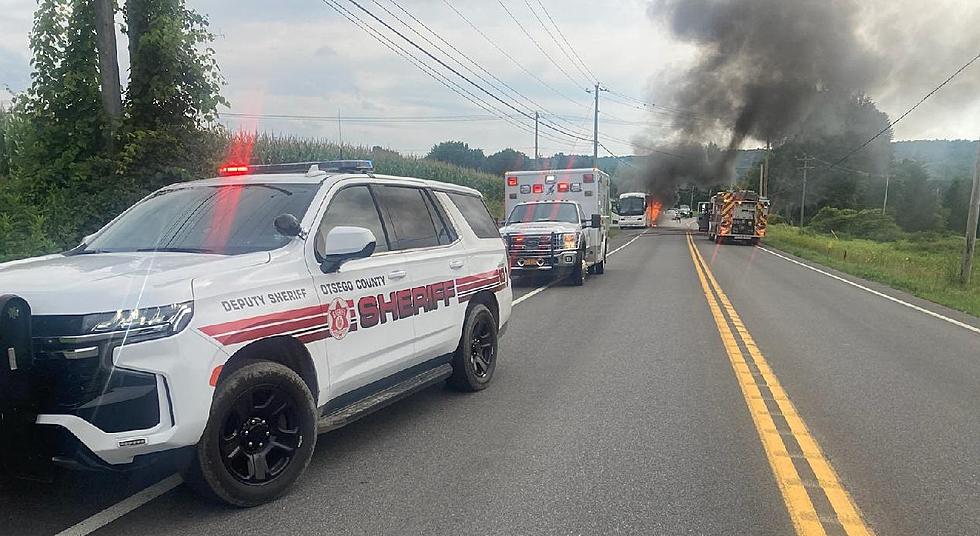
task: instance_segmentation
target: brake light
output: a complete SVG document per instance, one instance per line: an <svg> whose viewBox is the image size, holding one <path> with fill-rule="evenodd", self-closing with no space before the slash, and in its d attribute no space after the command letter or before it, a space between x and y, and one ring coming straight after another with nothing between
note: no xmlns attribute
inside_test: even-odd
<svg viewBox="0 0 980 536"><path fill-rule="evenodd" d="M584 174L583 177L583 182L586 183L593 183L594 181L594 174L590 173L588 174Z"/></svg>
<svg viewBox="0 0 980 536"><path fill-rule="evenodd" d="M249 166L245 165L239 165L235 166L221 166L218 170L219 176L228 176L248 174L249 170Z"/></svg>
<svg viewBox="0 0 980 536"><path fill-rule="evenodd" d="M532 192L536 194L540 194L543 193L543 185L539 184L534 184L532 188Z"/></svg>
<svg viewBox="0 0 980 536"><path fill-rule="evenodd" d="M558 182L557 190L558 188L558 192L568 192L569 190L569 183L563 182L559 183Z"/></svg>
<svg viewBox="0 0 980 536"><path fill-rule="evenodd" d="M507 180L507 185L511 187L517 186L518 184L518 178L516 177L508 177Z"/></svg>

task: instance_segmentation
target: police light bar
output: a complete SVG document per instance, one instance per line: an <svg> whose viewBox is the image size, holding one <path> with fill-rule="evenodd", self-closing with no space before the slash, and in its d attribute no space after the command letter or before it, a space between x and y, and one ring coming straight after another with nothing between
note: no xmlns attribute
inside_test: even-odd
<svg viewBox="0 0 980 536"><path fill-rule="evenodd" d="M249 174L307 174L315 165L317 170L324 172L345 173L363 173L368 174L374 171L373 162L369 160L332 160L328 161L301 162L274 164L221 166L218 171L220 176L229 176Z"/></svg>
<svg viewBox="0 0 980 536"><path fill-rule="evenodd" d="M229 165L227 166L221 166L218 170L219 176L230 176L247 174L249 171L249 166L245 165Z"/></svg>

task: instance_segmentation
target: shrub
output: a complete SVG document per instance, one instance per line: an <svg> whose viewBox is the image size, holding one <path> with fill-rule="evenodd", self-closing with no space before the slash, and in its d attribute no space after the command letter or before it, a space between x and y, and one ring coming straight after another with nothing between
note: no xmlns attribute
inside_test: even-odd
<svg viewBox="0 0 980 536"><path fill-rule="evenodd" d="M810 228L819 233L835 233L843 236L867 239L882 242L892 242L903 238L904 234L891 216L874 210L868 210L838 209L830 207L823 207L813 218L810 223Z"/></svg>

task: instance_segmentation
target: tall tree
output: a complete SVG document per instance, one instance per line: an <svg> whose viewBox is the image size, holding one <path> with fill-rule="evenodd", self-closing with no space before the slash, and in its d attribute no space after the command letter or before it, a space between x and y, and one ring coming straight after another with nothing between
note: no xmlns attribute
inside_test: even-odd
<svg viewBox="0 0 980 536"><path fill-rule="evenodd" d="M187 8L183 0L127 0L125 9L126 31L130 41L130 77L125 99L124 144L119 165L122 173L137 180L145 188L206 173L205 164L211 162L216 149L215 126L218 106L227 104L220 94L222 80L210 43L213 39L205 17Z"/></svg>
<svg viewBox="0 0 980 536"><path fill-rule="evenodd" d="M922 164L911 160L904 160L896 166L894 176L897 187L896 212L896 221L903 230L910 232L929 231L938 230L944 224L939 200L935 192L928 184L928 172Z"/></svg>
<svg viewBox="0 0 980 536"><path fill-rule="evenodd" d="M205 17L187 8L183 0L130 0L127 5L126 21L130 29L139 28L136 36L131 38L135 44L130 61L130 76L126 101L129 123L132 128L201 128L215 118L218 105L225 104L219 93L222 81L210 44L214 37L208 30L208 22Z"/></svg>
<svg viewBox="0 0 980 536"><path fill-rule="evenodd" d="M473 169L485 169L486 165L486 158L482 149L471 149L468 144L460 141L445 141L434 146L426 156L427 159L437 160Z"/></svg>
<svg viewBox="0 0 980 536"><path fill-rule="evenodd" d="M67 245L106 217L100 201L107 191L106 178L112 176L110 163L106 157L107 138L104 134L108 125L101 101L95 25L95 8L93 0L42 0L38 6L30 39L33 71L31 87L17 100L17 112L23 118L24 128L19 129L18 149L11 160L12 171L20 180L22 198L44 217L47 232L57 243Z"/></svg>
<svg viewBox="0 0 980 536"><path fill-rule="evenodd" d="M110 120L110 137L121 116L122 110L121 88L117 52L116 36L114 18L116 9L114 0L93 0L94 4L95 25L99 63L100 81L102 101L105 112Z"/></svg>

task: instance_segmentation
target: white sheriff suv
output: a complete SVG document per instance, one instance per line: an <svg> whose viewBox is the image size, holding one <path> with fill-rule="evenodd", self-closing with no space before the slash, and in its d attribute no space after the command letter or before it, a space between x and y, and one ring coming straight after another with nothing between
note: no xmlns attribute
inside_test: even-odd
<svg viewBox="0 0 980 536"><path fill-rule="evenodd" d="M465 187L419 179L374 175L369 161L336 161L280 165L225 167L218 178L171 185L149 195L67 253L0 264L0 441L0 458L9 469L40 461L77 466L113 468L139 466L162 452L184 449L184 478L199 491L233 505L252 507L284 493L309 464L318 433L335 429L418 390L443 381L462 391L480 391L490 383L498 360L498 342L512 310L512 294L505 246L479 192Z"/></svg>

